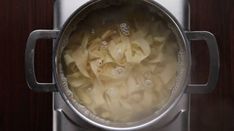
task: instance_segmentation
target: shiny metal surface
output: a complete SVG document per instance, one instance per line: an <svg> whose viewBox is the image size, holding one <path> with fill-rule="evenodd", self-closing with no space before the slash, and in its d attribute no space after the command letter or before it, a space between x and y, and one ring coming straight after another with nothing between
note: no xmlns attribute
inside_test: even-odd
<svg viewBox="0 0 234 131"><path fill-rule="evenodd" d="M54 29L61 28L62 26L70 15L78 8L84 4L90 1L91 0L55 0L54 5ZM190 9L189 5L188 0L154 0L163 6L173 14L177 19L181 25L185 30L188 30L190 26L189 23L190 25L189 7Z"/></svg>
<svg viewBox="0 0 234 131"><path fill-rule="evenodd" d="M172 109L170 113L168 113L166 117L159 123L156 124L158 125L153 125L144 129L140 129L136 131L190 131L190 125L189 121L190 117L190 95L188 94L184 94L182 98L176 106ZM102 130L97 128L96 128L89 124L83 121L83 120L72 116L76 115L66 104L62 98L59 93L53 93L54 100L53 123L53 131L68 131L66 130L73 131L81 130L84 131L91 131L89 130L97 131Z"/></svg>
<svg viewBox="0 0 234 131"><path fill-rule="evenodd" d="M182 98L179 102L167 115L161 122L146 129L147 131L156 129L160 131L172 131L170 130L177 131L188 131L189 129L189 98L190 96L188 94L184 94ZM53 123L54 131L58 131L71 130L76 130L81 127L83 131L87 128L84 127L88 127L91 125L83 122L83 120L77 118L75 113L69 108L61 97L59 93L53 93L54 110ZM54 12L54 28L56 29L60 29L66 20L75 9L87 2L89 1L87 0L81 1L71 0L67 1L63 0L57 0L55 1ZM184 30L188 30L189 28L189 8L187 0L154 0L156 1L163 5L175 16L180 23Z"/></svg>
<svg viewBox="0 0 234 131"><path fill-rule="evenodd" d="M25 55L25 74L27 83L30 88L35 91L40 92L50 92L57 91L56 87L54 83L39 83L36 78L34 64L34 60L36 44L37 40L42 39L56 39L59 33L59 31L57 30L36 30L32 32L31 32L28 38L26 46Z"/></svg>
<svg viewBox="0 0 234 131"><path fill-rule="evenodd" d="M177 37L179 41L180 51L184 54L180 56L183 64L183 68L180 68L181 71L177 74L180 79L176 84L176 86L174 90L166 104L159 110L151 115L145 118L135 122L124 123L120 123L108 122L99 118L88 110L83 108L83 106L76 103L71 97L70 92L67 86L66 87L66 82L62 76L64 76L62 69L61 60L63 48L64 49L68 43L63 41L68 39L69 35L74 28L81 16L90 11L98 7L99 8L103 6L113 6L117 3L103 0L97 0L95 1L89 2L76 10L76 13L72 14L61 29L60 33L57 39L57 42L55 46L55 51L52 53L55 55L53 60L54 66L54 79L55 77L57 87L62 97L67 104L70 108L76 114L70 117L76 117L81 118L85 121L97 127L102 128L108 130L119 130L123 131L144 129L153 125L159 127L163 119L167 119L169 117L166 117L176 105L183 95L186 88L189 83L190 70L191 66L191 57L190 46L187 38L183 30L178 22L175 17L162 6L156 2L151 0L145 0L139 1L135 4L140 5L155 11L160 15L162 19L168 22L174 33L176 33ZM134 1L122 0L117 4L128 4ZM70 115L67 113L68 117Z"/></svg>
<svg viewBox="0 0 234 131"><path fill-rule="evenodd" d="M219 73L220 61L218 47L216 39L214 35L209 32L205 31L190 31L186 33L189 40L205 40L209 50L210 61L209 68L209 74L208 81L204 84L189 84L187 90L187 92L192 93L197 93L195 94L201 93L199 94L207 93L211 92L216 86L216 84L218 80Z"/></svg>

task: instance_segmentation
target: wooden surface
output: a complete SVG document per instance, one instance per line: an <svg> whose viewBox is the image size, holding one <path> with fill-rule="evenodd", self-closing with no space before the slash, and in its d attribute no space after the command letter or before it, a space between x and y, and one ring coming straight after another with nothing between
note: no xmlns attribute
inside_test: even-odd
<svg viewBox="0 0 234 131"><path fill-rule="evenodd" d="M191 24L192 30L207 30L215 34L218 42L220 53L221 65L220 72L220 76L217 87L211 94L205 95L192 95L191 112L191 127L192 131L234 131L234 0L190 0L192 13L191 16ZM203 59L204 54L208 54L203 51L195 50L194 57L198 58L196 65L200 68L194 68L193 71L195 80L204 79L204 72L207 73L205 66L197 65L205 63L206 59Z"/></svg>
<svg viewBox="0 0 234 131"><path fill-rule="evenodd" d="M0 69L0 131L14 131L18 130L27 131L52 131L52 98L50 93L36 93L29 90L25 82L24 69L24 53L26 40L30 32L35 29L52 29L52 21L53 0L1 0L0 3L0 56L1 60ZM191 131L234 131L234 71L234 52L231 50L234 50L234 0L190 0L192 13L191 14L191 24L192 30L207 30L213 32L217 38L220 50L221 66L220 76L217 88L215 89L213 93L206 95L192 95L191 112ZM51 65L49 65L51 57L51 42L46 41L42 41L37 50L38 52L36 61L39 80L45 82L50 80ZM206 80L208 65L207 49L201 44L193 45L193 53L194 63L192 71L193 75L193 81L199 82Z"/></svg>

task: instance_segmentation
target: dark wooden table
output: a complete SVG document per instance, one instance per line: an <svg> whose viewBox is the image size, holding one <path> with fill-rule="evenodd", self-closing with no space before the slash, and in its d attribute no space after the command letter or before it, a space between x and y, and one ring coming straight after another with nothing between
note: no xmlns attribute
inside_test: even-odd
<svg viewBox="0 0 234 131"><path fill-rule="evenodd" d="M52 131L52 100L51 93L36 93L29 90L25 81L24 70L24 53L26 40L30 32L35 29L51 29L53 21L53 0L0 0L0 57L1 61L0 68L0 131L14 131L18 130L27 131ZM191 6L191 26L192 30L207 30L213 32L217 39L219 45L221 61L221 65L220 76L217 88L210 94L204 95L193 95L191 105L191 131L234 131L234 55L234 27L234 0L190 0ZM39 41L42 43L37 48L39 53L36 55L37 75L40 81L47 82L51 80L51 65L49 65L51 58L51 41ZM205 81L208 73L208 56L207 49L201 44L195 44L192 51L194 62L192 71L193 77L193 81L198 82Z"/></svg>

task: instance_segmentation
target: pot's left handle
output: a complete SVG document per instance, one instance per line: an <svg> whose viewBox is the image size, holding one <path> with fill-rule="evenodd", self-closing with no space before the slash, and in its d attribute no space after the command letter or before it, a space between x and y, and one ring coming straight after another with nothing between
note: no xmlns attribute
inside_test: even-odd
<svg viewBox="0 0 234 131"><path fill-rule="evenodd" d="M32 32L31 32L27 40L26 50L25 51L25 70L26 80L28 85L32 90L40 92L50 92L57 91L57 89L55 85L55 83L39 83L36 78L35 72L34 61L35 51L36 43L38 39L56 39L59 33L59 30L36 30Z"/></svg>

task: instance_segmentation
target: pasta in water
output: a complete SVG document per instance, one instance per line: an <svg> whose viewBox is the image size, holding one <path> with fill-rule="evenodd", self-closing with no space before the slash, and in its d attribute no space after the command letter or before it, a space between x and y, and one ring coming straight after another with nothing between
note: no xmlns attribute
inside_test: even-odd
<svg viewBox="0 0 234 131"><path fill-rule="evenodd" d="M79 26L70 34L69 42L63 53L65 75L70 89L74 95L76 100L90 110L94 114L104 119L116 122L130 122L141 119L160 109L167 101L175 84L178 65L177 59L178 47L178 43L174 34L165 22L158 16L149 13L147 14L135 8L125 8L118 12L112 11L108 17L107 11L98 11L94 14L90 14L81 24L83 26ZM124 17L118 17L120 14L124 14ZM110 17L114 14L116 17ZM124 13L120 11L125 11Z"/></svg>

